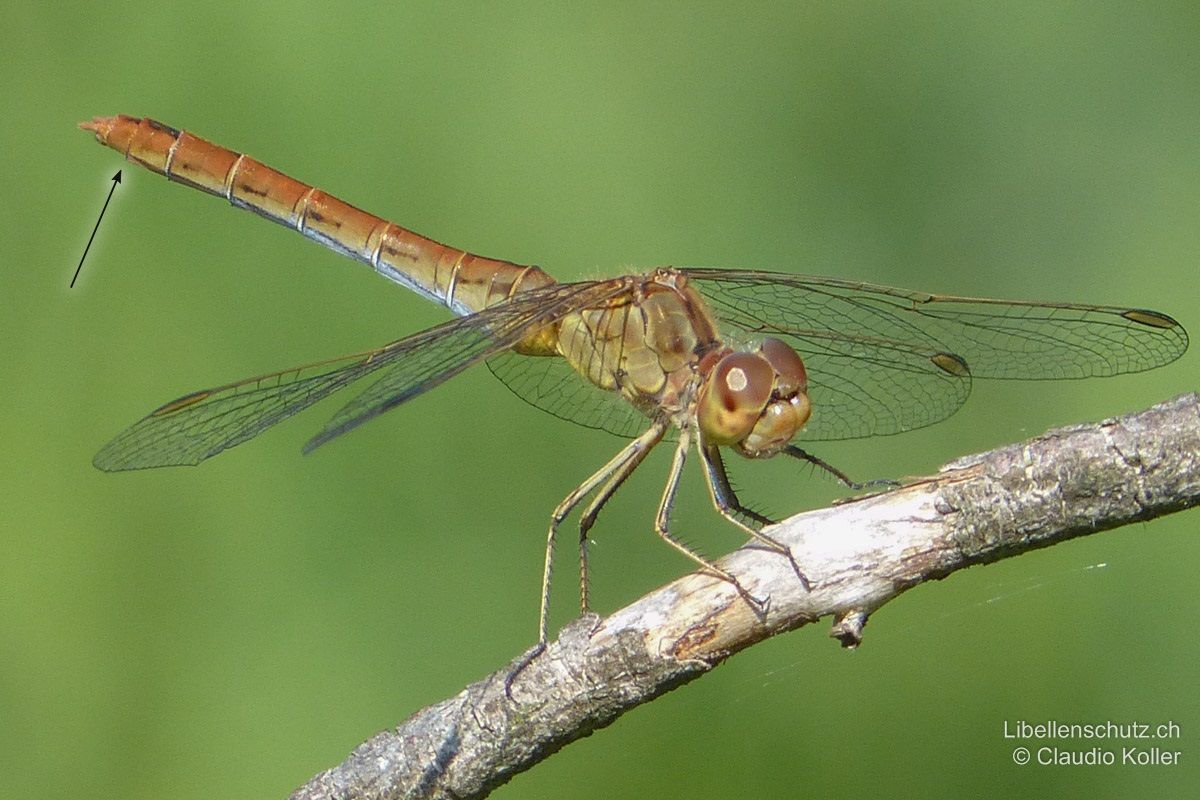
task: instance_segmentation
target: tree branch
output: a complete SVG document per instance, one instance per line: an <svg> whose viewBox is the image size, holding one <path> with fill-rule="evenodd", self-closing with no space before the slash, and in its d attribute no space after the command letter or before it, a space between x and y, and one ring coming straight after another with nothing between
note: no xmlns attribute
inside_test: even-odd
<svg viewBox="0 0 1200 800"><path fill-rule="evenodd" d="M975 564L989 562L1084 535L1188 508L1200 502L1200 396L1191 393L1143 411L1101 422L1053 430L1027 442L960 459L900 489L797 515L770 532L790 547L814 585L805 593L787 562L776 553L749 545L718 561L758 597L770 597L766 612L758 615L726 581L690 573L603 619L591 614L572 623L513 681L511 701L503 688L512 664L364 742L341 764L317 776L293 794L291 800L481 797L572 741L612 722L622 713L707 672L730 655L767 637L833 615L833 634L847 646L859 644L868 614L909 588Z"/></svg>

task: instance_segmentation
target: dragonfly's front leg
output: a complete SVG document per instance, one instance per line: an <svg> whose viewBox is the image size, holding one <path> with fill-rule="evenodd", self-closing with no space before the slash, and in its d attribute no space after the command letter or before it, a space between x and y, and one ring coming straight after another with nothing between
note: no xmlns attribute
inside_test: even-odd
<svg viewBox="0 0 1200 800"><path fill-rule="evenodd" d="M767 600L755 597L746 590L735 576L689 548L671 536L669 529L669 518L691 440L691 430L685 427L680 430L680 435L658 512L656 516L655 531L666 542L709 572L714 574L733 585L740 595L759 613L765 613L767 606Z"/></svg>
<svg viewBox="0 0 1200 800"><path fill-rule="evenodd" d="M729 480L718 445L707 444L701 439L698 443L698 449L705 468L706 480L712 500L718 512L752 536L756 535L757 531L743 521L741 516L763 526L774 525L776 521L741 504Z"/></svg>
<svg viewBox="0 0 1200 800"><path fill-rule="evenodd" d="M799 460L805 461L830 474L848 488L856 491L869 488L894 488L899 486L900 482L890 479L874 479L863 482L856 482L849 478L847 474L820 458L794 445L788 444L783 452Z"/></svg>
<svg viewBox="0 0 1200 800"><path fill-rule="evenodd" d="M744 517L764 525L774 524L773 520L742 505L737 496L729 480L718 446L706 443L701 440L698 444L698 450L704 464L707 483L713 503L719 513L765 546L787 558L795 574L806 591L810 590L810 583L795 560L791 550L784 544L743 521Z"/></svg>

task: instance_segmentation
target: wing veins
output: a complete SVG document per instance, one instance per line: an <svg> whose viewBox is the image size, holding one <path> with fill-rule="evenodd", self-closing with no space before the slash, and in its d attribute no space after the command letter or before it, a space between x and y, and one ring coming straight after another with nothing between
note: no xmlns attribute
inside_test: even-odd
<svg viewBox="0 0 1200 800"><path fill-rule="evenodd" d="M532 329L548 324L580 303L619 290L613 281L555 285L527 292L475 315L461 317L363 353L315 362L195 392L159 407L111 440L94 458L95 466L108 471L197 463L250 438L367 375L390 368L402 376L406 360L416 379L432 374L435 380L416 380L391 403L346 426L346 430L442 382L489 354L513 345ZM460 363L469 341L437 352L439 343L448 343L456 334L476 339L469 359ZM329 370L305 376L304 372L331 366ZM183 402L196 395L204 395L197 401Z"/></svg>

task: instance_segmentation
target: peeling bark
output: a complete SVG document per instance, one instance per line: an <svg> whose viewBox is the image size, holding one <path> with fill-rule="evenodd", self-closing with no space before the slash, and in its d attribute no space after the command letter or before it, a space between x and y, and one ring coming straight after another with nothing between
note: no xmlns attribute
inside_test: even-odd
<svg viewBox="0 0 1200 800"><path fill-rule="evenodd" d="M1140 412L1100 422L1057 429L1029 441L956 460L933 475L888 492L797 515L770 529L771 536L788 545L813 583L805 592L785 558L750 544L717 561L757 597L770 597L765 613L749 606L727 582L700 573L684 576L603 619L591 614L572 623L512 681L512 700L505 696L504 682L519 659L360 745L343 763L316 776L292 795L292 800L479 797L568 744L615 720L619 715L707 672L728 656L765 638L832 615L832 635L846 646L857 646L870 613L911 587L973 565L990 562L1077 537L1189 508L1200 502L1200 397L1192 393Z"/></svg>

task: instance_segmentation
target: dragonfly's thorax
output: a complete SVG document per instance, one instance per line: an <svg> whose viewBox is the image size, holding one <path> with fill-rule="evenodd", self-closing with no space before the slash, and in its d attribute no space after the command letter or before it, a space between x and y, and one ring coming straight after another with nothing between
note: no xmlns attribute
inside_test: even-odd
<svg viewBox="0 0 1200 800"><path fill-rule="evenodd" d="M628 277L629 289L603 305L570 314L560 321L557 332L559 353L582 375L602 389L618 392L649 416L665 415L682 420L695 389L699 361L704 354L721 346L714 318L700 295L688 284L685 277L672 269L659 269L645 276Z"/></svg>
<svg viewBox="0 0 1200 800"><path fill-rule="evenodd" d="M696 409L696 422L704 441L733 446L740 454L752 458L768 457L778 453L807 422L811 409L807 393L807 373L802 361L794 350L779 339L766 338L755 351L738 351L728 348L712 351L699 362L701 376Z"/></svg>

